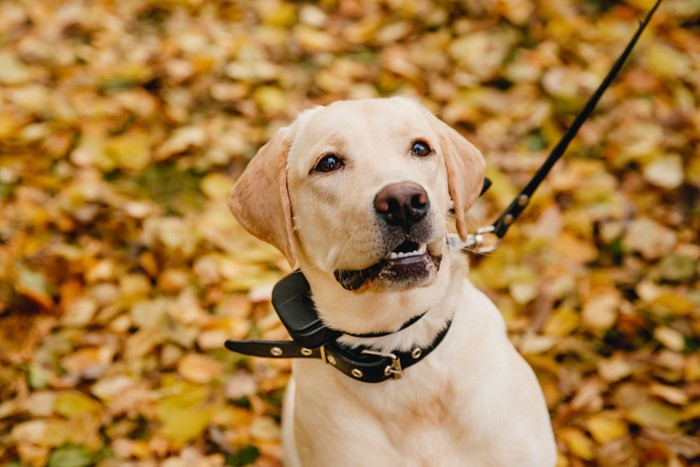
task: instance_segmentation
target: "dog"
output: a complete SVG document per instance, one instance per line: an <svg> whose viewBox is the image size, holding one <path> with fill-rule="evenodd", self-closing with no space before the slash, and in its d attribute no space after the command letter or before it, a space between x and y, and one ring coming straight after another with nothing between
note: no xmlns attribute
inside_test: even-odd
<svg viewBox="0 0 700 467"><path fill-rule="evenodd" d="M340 101L301 112L289 127L281 128L251 161L230 192L229 207L242 226L252 234L278 248L307 278L318 314L326 326L344 333L338 340L346 347L368 349L381 355L431 353L412 366L395 373L401 377L371 385L335 370L328 360L295 359L283 409L282 439L286 467L407 466L517 466L548 467L556 464L556 447L545 401L533 371L508 340L503 319L494 304L467 280L467 256L448 245L447 234L455 229L463 241L467 235L467 211L481 192L486 164L480 150L413 99L396 97Z"/></svg>

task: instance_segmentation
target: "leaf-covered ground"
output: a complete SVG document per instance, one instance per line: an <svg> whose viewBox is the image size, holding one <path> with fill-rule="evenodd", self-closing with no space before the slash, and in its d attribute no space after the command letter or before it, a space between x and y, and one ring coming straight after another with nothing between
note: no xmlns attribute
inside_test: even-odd
<svg viewBox="0 0 700 467"><path fill-rule="evenodd" d="M288 376L288 362L241 358L222 349L225 338L285 336L268 302L271 285L289 270L279 253L245 234L225 208L226 193L257 148L302 108L339 99L412 94L482 148L494 186L472 211L474 225L488 224L527 180L604 75L653 1L493 0L436 1L324 0L319 2L168 0L5 0L0 3L0 464L17 466L152 465L179 466L240 465L275 466L280 464L279 425L280 401ZM643 37L630 62L497 253L473 258L471 277L501 308L513 340L538 374L550 408L562 466L682 466L700 463L700 243L700 1L667 0Z"/></svg>

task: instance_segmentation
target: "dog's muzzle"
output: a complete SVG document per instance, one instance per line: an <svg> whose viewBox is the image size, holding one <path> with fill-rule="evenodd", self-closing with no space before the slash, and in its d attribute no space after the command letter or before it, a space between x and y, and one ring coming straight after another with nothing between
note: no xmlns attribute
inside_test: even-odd
<svg viewBox="0 0 700 467"><path fill-rule="evenodd" d="M356 291L369 282L379 278L384 279L391 285L407 285L416 284L429 277L433 270L438 271L442 257L430 254L428 247L432 234L429 221L430 201L427 191L417 183L408 181L390 184L382 188L376 195L373 202L376 213L380 221L380 229L387 238L387 244L391 249L384 258L366 268L357 270L339 269L334 272L334 276L343 288L350 291Z"/></svg>

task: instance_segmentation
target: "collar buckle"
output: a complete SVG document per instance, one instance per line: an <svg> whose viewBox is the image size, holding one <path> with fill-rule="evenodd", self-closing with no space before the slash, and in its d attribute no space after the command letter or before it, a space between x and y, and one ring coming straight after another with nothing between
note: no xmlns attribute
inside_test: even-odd
<svg viewBox="0 0 700 467"><path fill-rule="evenodd" d="M368 349L364 349L361 353L364 354L378 356L391 359L391 364L386 366L384 370L384 375L388 377L390 376L396 380L401 379L402 373L402 368L400 359L396 355L392 353L385 353Z"/></svg>

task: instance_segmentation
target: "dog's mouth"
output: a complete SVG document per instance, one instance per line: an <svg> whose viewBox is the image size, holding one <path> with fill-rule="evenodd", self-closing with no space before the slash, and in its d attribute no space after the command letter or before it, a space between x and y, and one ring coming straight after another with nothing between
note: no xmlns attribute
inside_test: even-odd
<svg viewBox="0 0 700 467"><path fill-rule="evenodd" d="M367 283L376 279L385 279L395 284L408 286L425 280L430 274L432 270L438 271L442 259L442 255L431 255L427 243L420 243L410 240L406 240L393 249L387 257L368 267L360 270L336 270L334 274L336 279L346 290L353 291L357 290Z"/></svg>

